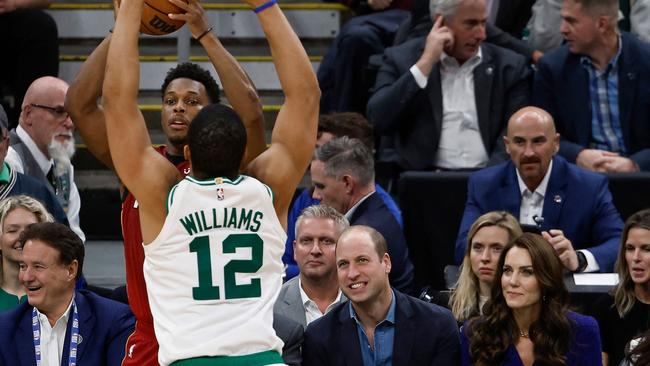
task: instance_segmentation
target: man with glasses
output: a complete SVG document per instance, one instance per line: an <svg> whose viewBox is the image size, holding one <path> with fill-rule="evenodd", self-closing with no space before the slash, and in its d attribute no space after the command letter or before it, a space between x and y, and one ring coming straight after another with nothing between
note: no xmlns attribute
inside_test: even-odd
<svg viewBox="0 0 650 366"><path fill-rule="evenodd" d="M59 222L67 224L68 222L66 215L62 209L55 196L43 183L33 178L17 172L4 161L9 147L9 141L8 118L2 106L0 104L0 200L10 196L14 196L22 194L28 195L40 201L55 218Z"/></svg>
<svg viewBox="0 0 650 366"><path fill-rule="evenodd" d="M77 187L74 181L74 169L71 163L71 159L75 152L74 125L68 114L64 109L64 102L69 85L64 81L54 77L47 76L35 80L29 87L24 97L20 114L18 127L10 132L11 146L7 155L7 160L16 171L29 175L44 182L56 196L60 204L66 213L71 229L85 242L85 236L79 225L80 197Z"/></svg>

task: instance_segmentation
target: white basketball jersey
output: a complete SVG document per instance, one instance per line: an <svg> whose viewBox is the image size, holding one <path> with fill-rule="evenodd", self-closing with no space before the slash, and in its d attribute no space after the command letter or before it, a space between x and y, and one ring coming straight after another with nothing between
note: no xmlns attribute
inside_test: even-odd
<svg viewBox="0 0 650 366"><path fill-rule="evenodd" d="M232 181L222 177L207 181L199 181L188 176L171 189L168 199L168 214L161 232L155 240L144 247L145 254L144 271L156 336L159 343L159 363L164 366L178 360L204 356L238 356L273 350L280 354L283 344L273 329L273 306L282 285L282 260L286 236L273 207L271 190L256 179L243 175Z"/></svg>

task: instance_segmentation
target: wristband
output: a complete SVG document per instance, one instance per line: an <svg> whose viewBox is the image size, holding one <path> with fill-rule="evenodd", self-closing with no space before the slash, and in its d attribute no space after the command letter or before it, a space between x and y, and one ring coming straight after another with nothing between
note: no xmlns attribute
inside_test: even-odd
<svg viewBox="0 0 650 366"><path fill-rule="evenodd" d="M585 270L588 265L588 262L585 254L579 251L576 251L576 253L578 261L578 266L575 272L581 272Z"/></svg>
<svg viewBox="0 0 650 366"><path fill-rule="evenodd" d="M202 38L213 30L213 27L209 27L209 28L197 37L195 39L196 41L200 41L201 37Z"/></svg>
<svg viewBox="0 0 650 366"><path fill-rule="evenodd" d="M273 5L277 4L277 0L270 0L265 3L261 5L253 10L256 13L258 13L264 10L269 7L273 6Z"/></svg>

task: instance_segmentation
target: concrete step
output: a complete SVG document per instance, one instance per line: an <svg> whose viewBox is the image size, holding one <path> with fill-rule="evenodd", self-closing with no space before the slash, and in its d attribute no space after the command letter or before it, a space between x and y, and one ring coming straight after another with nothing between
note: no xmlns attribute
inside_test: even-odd
<svg viewBox="0 0 650 366"><path fill-rule="evenodd" d="M100 3L63 3L53 4L47 11L55 20L57 24L60 38L103 38L114 23L114 16L111 2L102 2ZM348 8L337 3L284 3L280 5L293 28L301 39L312 38L334 38L338 33L341 22L341 12L347 12ZM250 10L250 6L240 3L220 3L203 3L209 22L214 26L214 32L224 38L263 38L264 35L254 13ZM154 38L169 38L188 37L188 33L177 31L171 34L163 36L157 36ZM144 35L143 38L152 38L153 36Z"/></svg>
<svg viewBox="0 0 650 366"><path fill-rule="evenodd" d="M86 280L90 285L113 289L126 283L125 265L124 257L123 242L120 240L111 241L101 240L88 240L85 244L85 253L83 273Z"/></svg>
<svg viewBox="0 0 650 366"><path fill-rule="evenodd" d="M237 60L253 81L258 90L281 90L280 84L271 56L238 56ZM141 56L140 79L140 90L158 90L168 70L178 64L178 58L175 56ZM73 81L87 56L83 55L63 55L60 62L59 73L60 78L70 83ZM210 71L217 81L219 81L218 76L207 56L191 56L190 61L198 64L202 67ZM313 69L317 70L323 57L317 56L310 57Z"/></svg>
<svg viewBox="0 0 650 366"><path fill-rule="evenodd" d="M262 55L267 56L271 54L266 39L254 38L220 38L221 42L231 54L235 56L254 57ZM102 39L91 38L87 39L79 39L61 38L59 41L59 50L63 60L73 58L85 58L98 46ZM175 39L148 38L140 40L140 54L143 56L177 56L178 45ZM331 38L326 39L302 39L301 41L308 55L315 56L324 56L331 43ZM207 56L202 46L192 41L189 50L189 56Z"/></svg>

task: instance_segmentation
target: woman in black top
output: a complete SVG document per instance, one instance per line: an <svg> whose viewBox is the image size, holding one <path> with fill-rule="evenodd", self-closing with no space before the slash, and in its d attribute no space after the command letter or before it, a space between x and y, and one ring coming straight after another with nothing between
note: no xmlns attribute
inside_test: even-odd
<svg viewBox="0 0 650 366"><path fill-rule="evenodd" d="M594 313L600 325L604 365L618 365L623 358L626 345L630 340L637 337L650 327L650 208L631 215L627 221L624 228L615 271L619 274L619 283L611 294L603 296L596 304Z"/></svg>

